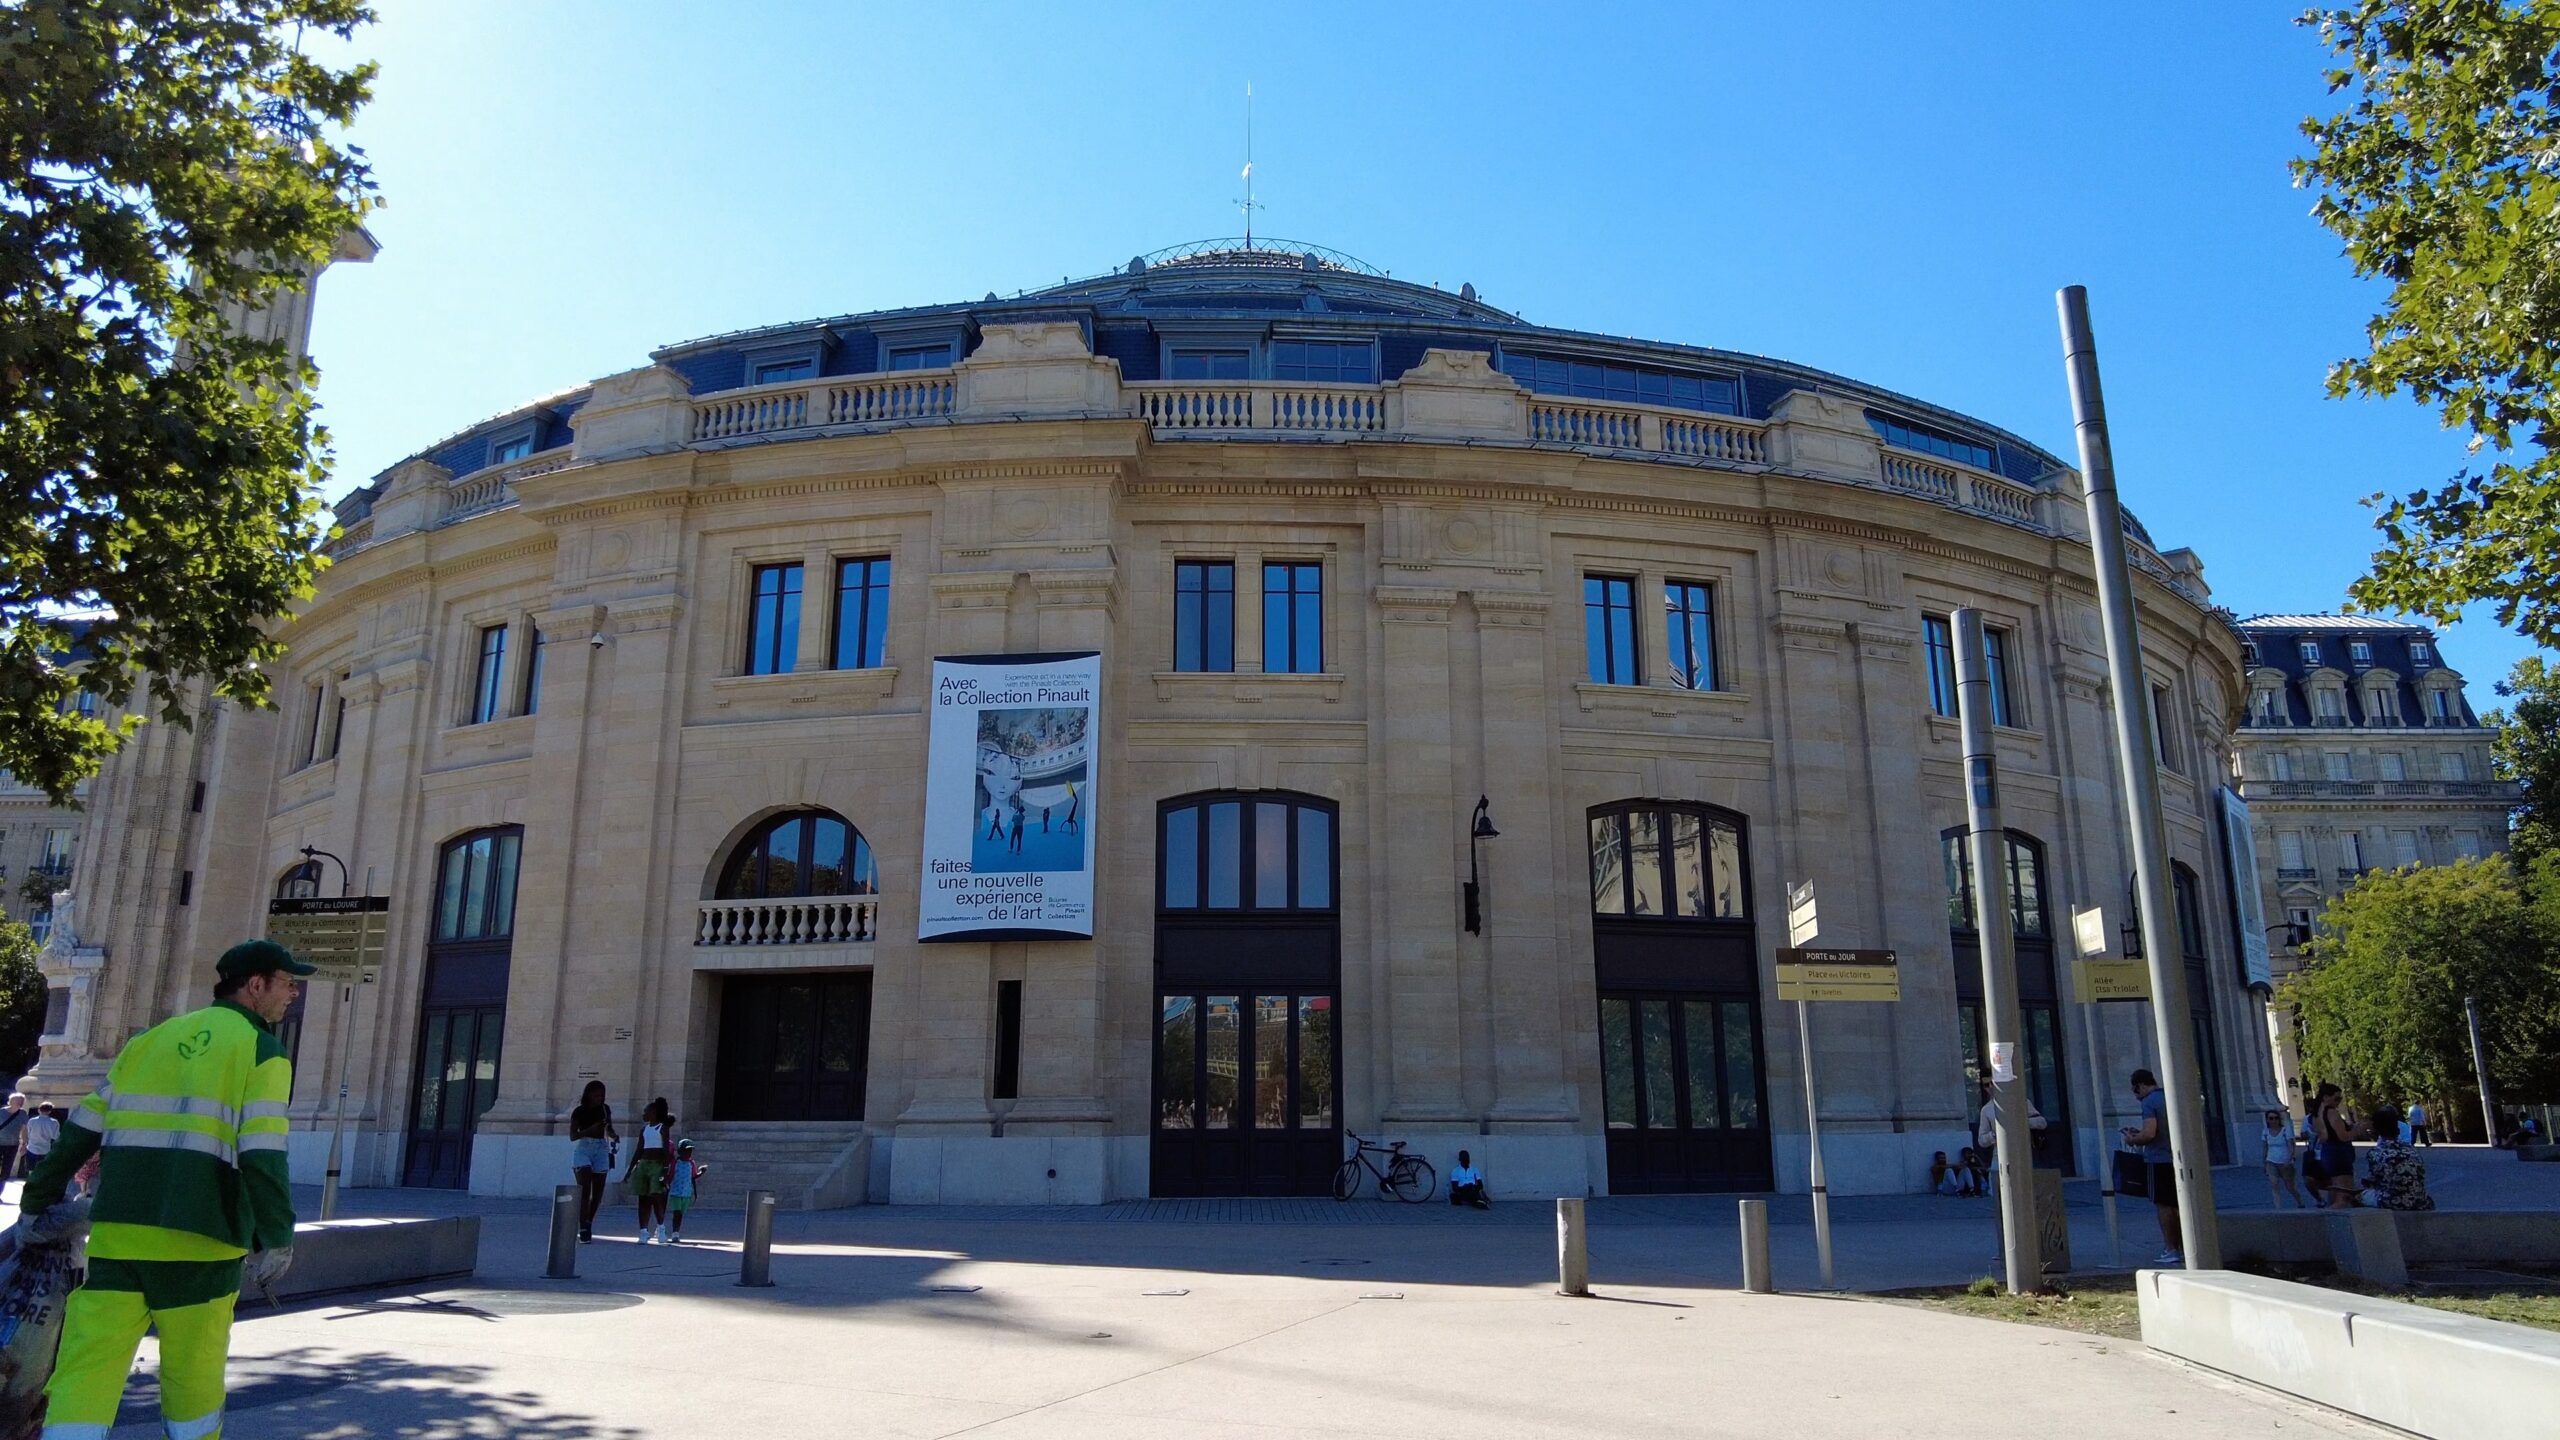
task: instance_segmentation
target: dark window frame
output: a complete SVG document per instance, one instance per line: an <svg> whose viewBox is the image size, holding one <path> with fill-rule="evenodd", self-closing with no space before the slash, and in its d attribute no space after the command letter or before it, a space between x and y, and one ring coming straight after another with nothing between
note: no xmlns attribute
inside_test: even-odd
<svg viewBox="0 0 2560 1440"><path fill-rule="evenodd" d="M1665 613L1671 682L1678 688L1704 692L1720 690L1722 677L1716 627L1713 582L1675 579L1665 581ZM1700 666L1696 642L1702 635L1705 647L1704 662ZM1693 607L1689 602L1693 594L1699 602Z"/></svg>
<svg viewBox="0 0 2560 1440"><path fill-rule="evenodd" d="M1326 674L1324 564L1321 560L1267 559L1263 562L1263 674ZM1302 649L1309 639L1300 618L1302 603L1313 600L1313 664L1299 665ZM1286 622L1276 628L1273 623L1274 574L1286 577L1277 594L1281 599L1280 612ZM1275 640L1282 665L1273 665Z"/></svg>
<svg viewBox="0 0 2560 1440"><path fill-rule="evenodd" d="M1339 806L1333 801L1301 792L1277 790L1233 790L1196 793L1167 799L1158 803L1155 831L1155 893L1159 917L1262 915L1339 915L1341 908L1341 860L1343 841ZM1259 904L1254 879L1260 840L1260 806L1282 806L1288 903L1277 906ZM1209 904L1213 890L1210 809L1223 803L1239 806L1235 882L1235 905ZM1188 812L1197 816L1190 828L1192 904L1173 904L1168 892L1168 851L1174 816ZM1303 904L1307 861L1301 842L1307 828L1298 816L1306 810L1325 815L1327 847L1323 870L1327 904Z"/></svg>
<svg viewBox="0 0 2560 1440"><path fill-rule="evenodd" d="M466 724L482 724L503 718L505 654L510 626L506 623L478 626L475 678Z"/></svg>
<svg viewBox="0 0 2560 1440"><path fill-rule="evenodd" d="M1986 473L1996 473L1996 447L1932 426L1902 419L1874 410L1867 410L1866 417L1870 426L1882 442L1895 448L1928 455Z"/></svg>
<svg viewBox="0 0 2560 1440"><path fill-rule="evenodd" d="M777 812L758 822L725 851L715 874L714 900L780 899L878 895L877 855L859 827L829 808L803 806ZM841 825L846 832L844 871L848 890L815 892L807 887L815 872L819 824ZM801 824L794 855L789 857L796 889L778 895L770 890L772 837L786 825ZM750 872L756 879L751 887L744 880Z"/></svg>
<svg viewBox="0 0 2560 1440"><path fill-rule="evenodd" d="M833 669L883 668L886 664L886 641L893 580L893 555L879 554L837 558L829 650ZM860 584L847 583L859 566L861 577ZM846 650L848 635L856 646L849 659ZM855 624L847 626L849 601Z"/></svg>
<svg viewBox="0 0 2560 1440"><path fill-rule="evenodd" d="M2014 827L2004 830L2009 877L2010 914L2013 939L2051 941L2055 935L2048 846L2039 837ZM1942 868L1948 883L1949 931L1959 937L1979 934L1973 920L1973 887L1967 827L1957 826L1941 830ZM2030 918L2022 904L2018 874L2022 855L2029 861L2036 880L2035 914Z"/></svg>
<svg viewBox="0 0 2560 1440"><path fill-rule="evenodd" d="M1256 349L1254 345L1183 344L1167 346L1164 361L1164 378L1191 383L1244 383L1254 378ZM1204 373L1184 374L1185 368L1198 368ZM1225 369L1235 369L1235 374L1217 373Z"/></svg>
<svg viewBox="0 0 2560 1440"><path fill-rule="evenodd" d="M1232 673L1235 668L1235 562L1231 559L1176 560L1173 671L1181 673ZM1224 633L1216 622L1215 597L1223 595L1225 600ZM1222 573L1225 583L1222 589L1213 583Z"/></svg>
<svg viewBox="0 0 2560 1440"><path fill-rule="evenodd" d="M794 560L752 565L749 575L744 675L791 674L796 668L799 631L805 605L805 562ZM774 578L774 588L768 593L766 583L768 575Z"/></svg>
<svg viewBox="0 0 2560 1440"><path fill-rule="evenodd" d="M523 826L489 826L448 839L439 849L431 901L431 935L433 944L490 943L511 940L516 909L515 893L521 873ZM461 908L469 904L470 872L477 867L494 879L503 861L505 885L485 884L478 915L462 915ZM458 880L461 886L455 915L447 916L444 898ZM457 863L463 868L458 876L452 873Z"/></svg>
<svg viewBox="0 0 2560 1440"><path fill-rule="evenodd" d="M1754 921L1749 823L1741 813L1704 803L1650 800L1627 800L1591 807L1585 814L1584 841L1590 912L1596 920L1647 924L1750 926ZM1676 864L1672 856L1676 838L1674 816L1691 815L1700 821L1700 861L1712 896L1714 877L1714 829L1730 829L1735 836L1741 915L1688 914L1679 912ZM1649 915L1634 913L1634 827L1627 817L1644 811L1656 815L1655 856L1666 913ZM1616 846L1622 858L1619 880L1621 909L1612 911L1599 908L1599 883L1590 849L1590 828L1604 821L1614 822Z"/></svg>
<svg viewBox="0 0 2560 1440"><path fill-rule="evenodd" d="M1638 686L1644 684L1642 617L1636 606L1638 576L1585 571L1582 578L1587 678L1592 684ZM1625 656L1618 655L1619 618L1624 617ZM1593 650L1591 643L1595 634L1601 641L1599 650Z"/></svg>
<svg viewBox="0 0 2560 1440"><path fill-rule="evenodd" d="M1531 392L1620 404L1638 404L1710 414L1742 415L1743 390L1739 375L1684 370L1503 346L1494 357L1494 368Z"/></svg>
<svg viewBox="0 0 2560 1440"><path fill-rule="evenodd" d="M1342 338L1326 336L1275 335L1268 343L1268 369L1271 380L1289 383L1376 384L1381 373L1378 346L1374 338Z"/></svg>

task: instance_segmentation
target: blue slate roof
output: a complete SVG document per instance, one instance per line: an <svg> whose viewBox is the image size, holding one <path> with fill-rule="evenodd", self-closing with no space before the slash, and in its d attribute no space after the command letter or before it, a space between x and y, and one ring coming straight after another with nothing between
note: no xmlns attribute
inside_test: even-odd
<svg viewBox="0 0 2560 1440"><path fill-rule="evenodd" d="M2347 676L2347 716L2353 726L2378 723L2366 713L2365 676L2379 668L2395 675L2403 726L2424 725L2418 682L2434 671L2448 669L2433 631L2423 626L2358 616L2327 614L2282 614L2251 617L2235 623L2244 643L2256 652L2243 658L2251 669L2273 669L2284 674L2287 705L2293 726L2311 726L2315 715L2302 681L2316 670L2331 669ZM2480 721L2457 686L2460 725L2477 726ZM2426 660L2413 654L2412 645L2425 646ZM2365 659L2356 658L2355 645L2366 646Z"/></svg>

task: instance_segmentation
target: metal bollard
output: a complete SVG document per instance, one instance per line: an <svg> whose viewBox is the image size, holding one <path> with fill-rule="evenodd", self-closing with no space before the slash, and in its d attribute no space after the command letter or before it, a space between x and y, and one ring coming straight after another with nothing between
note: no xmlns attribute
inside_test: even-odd
<svg viewBox="0 0 2560 1440"><path fill-rule="evenodd" d="M1768 1294L1774 1291L1770 1263L1767 1203L1764 1199L1744 1199L1739 1202L1743 1288L1748 1293Z"/></svg>
<svg viewBox="0 0 2560 1440"><path fill-rule="evenodd" d="M550 1223L548 1257L545 1273L547 1279L575 1279L581 1202L579 1188L576 1184L557 1185Z"/></svg>
<svg viewBox="0 0 2560 1440"><path fill-rule="evenodd" d="M1585 1219L1585 1200L1578 1197L1559 1197L1556 1202L1556 1213L1560 1293L1569 1296L1589 1296L1589 1271Z"/></svg>
<svg viewBox="0 0 2560 1440"><path fill-rule="evenodd" d="M756 1288L771 1287L770 1258L775 1197L770 1190L752 1190L748 1194L739 1286Z"/></svg>

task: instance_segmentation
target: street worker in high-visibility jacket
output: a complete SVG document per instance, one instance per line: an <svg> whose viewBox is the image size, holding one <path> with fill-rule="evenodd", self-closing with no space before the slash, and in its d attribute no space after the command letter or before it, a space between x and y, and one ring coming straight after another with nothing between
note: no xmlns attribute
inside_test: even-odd
<svg viewBox="0 0 2560 1440"><path fill-rule="evenodd" d="M103 1154L92 1210L86 1281L69 1299L55 1372L48 1386L44 1440L104 1440L113 1424L139 1341L148 1329L159 1332L159 1385L165 1434L173 1440L204 1440L222 1435L229 1334L242 1281L265 1290L290 1266L294 1227L286 1154L291 1064L273 1030L312 968L272 941L253 940L234 946L220 957L214 1005L166 1020L132 1039L113 1062L107 1084L70 1111L57 1145L27 1181L21 1200L31 1243L44 1243L46 1212L59 1203L69 1180L92 1154Z"/></svg>

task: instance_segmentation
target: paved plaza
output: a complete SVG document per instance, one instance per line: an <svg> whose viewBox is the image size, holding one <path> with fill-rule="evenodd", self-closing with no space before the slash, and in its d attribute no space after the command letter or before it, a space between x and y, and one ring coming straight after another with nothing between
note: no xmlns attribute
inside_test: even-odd
<svg viewBox="0 0 2560 1440"><path fill-rule="evenodd" d="M1948 1437L2068 1433L2081 1440L2380 1435L2374 1428L2156 1357L2139 1344L1817 1294L1807 1202L1773 1197L1773 1256L1782 1296L1741 1296L1732 1197L1624 1198L1590 1202L1593 1300L1555 1296L1551 1205L1523 1198L1482 1213L1368 1201L1154 1201L1069 1209L871 1207L779 1218L772 1290L737 1288L739 1213L697 1214L698 1244L643 1248L607 1224L571 1283L541 1279L547 1213L540 1204L417 1191L352 1191L351 1213L479 1213L484 1219L481 1274L446 1288L244 1310L235 1345L232 1434L246 1437L1041 1436L1310 1436L1314 1435ZM1960 1281L1993 1269L1988 1205L1933 1197L1846 1198L1834 1206L1841 1284L1862 1291ZM2438 1147L2428 1160L2447 1208L2560 1207L2560 1167L2521 1167L2502 1154ZM2105 1261L2105 1228L2091 1186L2070 1189L2075 1246L2084 1268ZM116 1435L157 1434L146 1362ZM2230 1209L2265 1206L2255 1173L2235 1167L2216 1177ZM2129 1254L2152 1224L2147 1205L2124 1206Z"/></svg>

